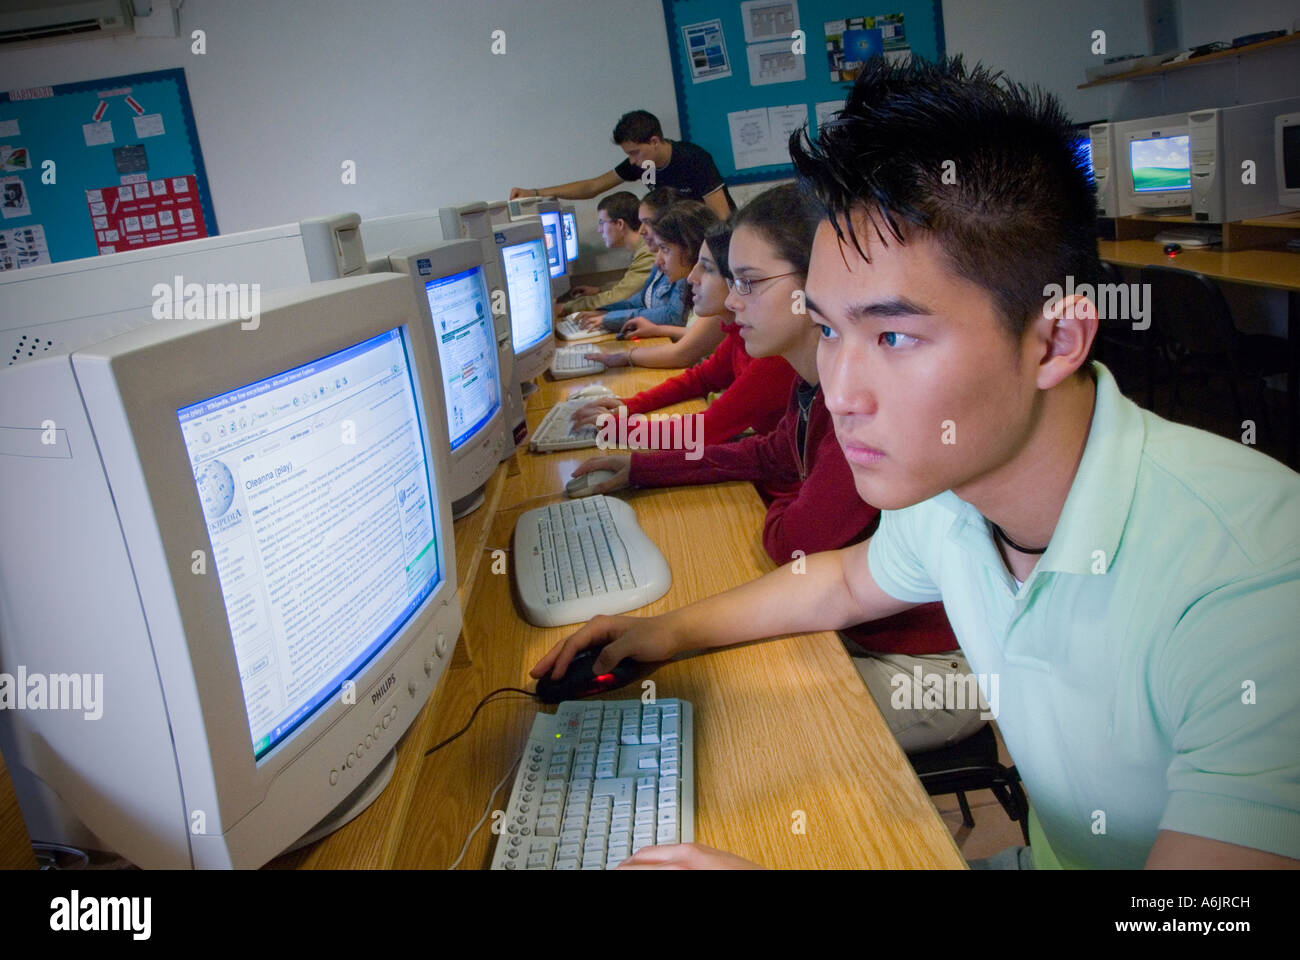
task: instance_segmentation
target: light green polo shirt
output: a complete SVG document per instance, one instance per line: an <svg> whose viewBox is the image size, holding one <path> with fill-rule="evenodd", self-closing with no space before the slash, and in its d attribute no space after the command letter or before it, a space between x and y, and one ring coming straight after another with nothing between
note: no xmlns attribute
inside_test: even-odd
<svg viewBox="0 0 1300 960"><path fill-rule="evenodd" d="M990 706L990 678L997 677L997 723L1032 799L1031 846L1036 867L1141 868L1160 830L1174 830L1300 859L1300 476L1247 446L1164 420L1124 399L1107 369L1095 363L1096 404L1084 453L1047 551L1019 591L996 549L988 525L978 511L950 491L901 511L885 511L869 549L870 571L882 590L911 602L941 601Z"/></svg>

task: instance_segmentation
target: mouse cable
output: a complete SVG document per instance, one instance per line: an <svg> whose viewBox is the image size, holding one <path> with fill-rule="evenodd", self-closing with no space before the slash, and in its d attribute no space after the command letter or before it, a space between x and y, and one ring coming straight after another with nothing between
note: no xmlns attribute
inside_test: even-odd
<svg viewBox="0 0 1300 960"><path fill-rule="evenodd" d="M468 834L457 858L447 869L452 871L458 867L466 855L472 840L491 814L496 796L518 766L527 750L527 742L524 747L508 768L505 774L493 790L484 813Z"/></svg>
<svg viewBox="0 0 1300 960"><path fill-rule="evenodd" d="M524 694L530 699L536 699L536 693L521 688L503 687L493 691L483 697L474 710L469 720L461 730L426 751L425 758L446 746L461 736L470 728L481 709L498 693L513 692Z"/></svg>

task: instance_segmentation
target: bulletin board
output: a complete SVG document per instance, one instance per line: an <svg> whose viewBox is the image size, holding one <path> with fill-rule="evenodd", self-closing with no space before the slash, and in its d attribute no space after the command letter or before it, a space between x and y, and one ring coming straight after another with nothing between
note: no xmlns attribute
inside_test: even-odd
<svg viewBox="0 0 1300 960"><path fill-rule="evenodd" d="M708 150L727 183L736 184L794 176L787 147L789 133L805 123L814 135L820 118L842 105L856 73L856 56L864 59L876 53L892 58L914 54L931 60L945 56L941 0L723 0L663 0L682 138ZM804 35L804 54L793 53L795 22Z"/></svg>
<svg viewBox="0 0 1300 960"><path fill-rule="evenodd" d="M218 230L183 68L0 93L0 271L141 248L218 234Z"/></svg>

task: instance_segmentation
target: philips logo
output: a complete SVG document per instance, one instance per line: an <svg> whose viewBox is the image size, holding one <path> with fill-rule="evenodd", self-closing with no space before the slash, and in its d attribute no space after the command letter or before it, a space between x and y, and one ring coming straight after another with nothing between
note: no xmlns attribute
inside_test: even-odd
<svg viewBox="0 0 1300 960"><path fill-rule="evenodd" d="M372 701L372 705L376 705L383 700L395 685L396 679L394 674L390 674L381 684L371 697Z"/></svg>

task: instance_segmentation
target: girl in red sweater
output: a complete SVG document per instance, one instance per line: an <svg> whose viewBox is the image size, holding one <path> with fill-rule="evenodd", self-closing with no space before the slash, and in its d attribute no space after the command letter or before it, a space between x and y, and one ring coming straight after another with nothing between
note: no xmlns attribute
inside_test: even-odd
<svg viewBox="0 0 1300 960"><path fill-rule="evenodd" d="M756 359L745 349L740 327L734 322L729 303L725 269L730 228L722 223L711 228L699 248L701 254L688 275L698 324L720 322L723 340L704 361L659 385L627 399L604 397L579 409L572 418L575 425L595 423L600 416L616 412L621 405L626 406L629 417L721 391L721 395L700 416L702 442L706 445L724 442L750 429L762 434L774 428L781 418L796 373L786 360L775 354ZM606 355L637 365L639 352L667 349L650 347L634 347L625 354ZM675 423L672 430L661 430L660 437L680 437L684 434ZM665 224L672 215L671 211L659 224Z"/></svg>
<svg viewBox="0 0 1300 960"><path fill-rule="evenodd" d="M748 352L761 357L783 356L797 373L781 420L771 432L728 443L706 445L700 459L687 459L681 450L592 458L577 468L575 477L599 468L616 474L593 492L604 493L629 485L648 487L747 480L755 483L770 503L763 527L763 546L778 565L816 552L838 549L869 537L878 523L879 509L861 501L818 387L816 356L820 331L797 306L819 213L795 185L768 190L735 215L727 265L733 276L726 301ZM914 753L962 740L984 725L978 710L892 709L893 691L914 683L913 669L919 665L924 673L969 673L941 604L931 603L845 631L845 640L872 694L904 749ZM920 705L919 691L911 691L907 703Z"/></svg>

